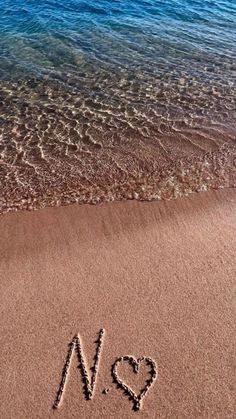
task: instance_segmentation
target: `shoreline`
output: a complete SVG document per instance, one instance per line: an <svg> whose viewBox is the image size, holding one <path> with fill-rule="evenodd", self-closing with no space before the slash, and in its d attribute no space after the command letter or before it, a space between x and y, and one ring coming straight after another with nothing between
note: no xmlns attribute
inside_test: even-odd
<svg viewBox="0 0 236 419"><path fill-rule="evenodd" d="M107 161L104 156L100 161L101 154L92 153L87 161L88 167L93 167L93 171L88 174L84 165L82 174L77 166L77 161L74 169L76 173L71 170L72 159L68 169L69 161L65 162L65 168L60 167L62 160L58 160L59 167L56 171L50 167L50 161L35 162L35 167L25 161L20 161L20 165L13 170L10 178L6 177L6 173L0 174L0 182L2 190L0 200L0 215L9 212L14 212L20 210L35 210L45 208L77 204L98 204L106 202L119 202L134 199L140 201L154 201L169 200L188 196L195 192L204 192L210 190L236 187L236 146L230 143L225 143L215 151L207 152L200 156L192 154L188 157L182 158L175 156L175 146L167 164L166 159L152 160L148 158L140 162L139 157L133 157L132 170L124 161L121 165L113 158L111 166L109 162L110 156ZM43 163L46 169L43 170Z"/></svg>

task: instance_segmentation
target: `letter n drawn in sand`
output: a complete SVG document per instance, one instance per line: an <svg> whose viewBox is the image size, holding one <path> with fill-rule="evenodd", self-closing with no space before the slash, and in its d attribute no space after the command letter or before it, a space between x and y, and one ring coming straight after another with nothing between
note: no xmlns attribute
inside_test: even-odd
<svg viewBox="0 0 236 419"><path fill-rule="evenodd" d="M94 391L101 353L103 338L105 331L104 329L101 329L98 336L96 352L94 360L94 364L92 370L93 372L90 380L86 367L85 360L82 349L81 341L79 335L75 335L70 344L62 373L62 377L56 397L52 408L57 408L60 406L65 389L66 383L68 379L68 375L74 351L76 351L79 365L79 367L81 370L82 379L84 383L84 392L87 400L93 399L92 398Z"/></svg>

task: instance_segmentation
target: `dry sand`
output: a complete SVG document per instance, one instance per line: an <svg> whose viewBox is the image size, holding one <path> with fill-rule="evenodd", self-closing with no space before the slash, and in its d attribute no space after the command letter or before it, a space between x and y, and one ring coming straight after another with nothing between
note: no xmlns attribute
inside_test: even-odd
<svg viewBox="0 0 236 419"><path fill-rule="evenodd" d="M200 418L232 418L236 415L235 392L236 246L236 190L201 193L177 201L145 203L131 202L107 204L96 206L73 206L10 214L0 217L1 292L0 297L1 310L0 323L0 415L1 419L68 418ZM149 357L157 366L157 377L143 399L141 411L133 411L133 403L113 381L112 367L118 358L129 355L138 358L144 356ZM81 345L87 366L93 366L99 331L105 328L92 400L86 400L75 351L67 376L67 382L59 408L53 408L70 342L78 332ZM149 377L148 371L151 367L142 362L139 374L135 374L129 364L123 360L117 367L118 379L123 381L138 394Z"/></svg>

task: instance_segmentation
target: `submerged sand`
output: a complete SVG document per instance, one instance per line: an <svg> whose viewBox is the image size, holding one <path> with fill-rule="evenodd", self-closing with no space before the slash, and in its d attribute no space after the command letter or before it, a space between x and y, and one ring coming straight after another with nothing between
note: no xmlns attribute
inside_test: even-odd
<svg viewBox="0 0 236 419"><path fill-rule="evenodd" d="M36 212L22 212L4 215L0 220L0 305L1 309L0 324L1 343L0 348L0 417L5 419L64 418L131 418L135 417L166 418L235 418L235 363L236 309L235 299L236 259L236 190L208 192L173 201L144 203L133 201L95 206L76 206L44 209ZM62 399L57 409L53 409L63 375L69 345L78 333L87 369L94 364L98 334L104 329L92 400L86 400L76 350L72 358ZM136 375L124 356L149 357L157 367L157 375L143 398L141 410L133 411L134 403L114 381L114 368L117 368L118 378L137 394L150 378L150 367L140 360L140 373Z"/></svg>

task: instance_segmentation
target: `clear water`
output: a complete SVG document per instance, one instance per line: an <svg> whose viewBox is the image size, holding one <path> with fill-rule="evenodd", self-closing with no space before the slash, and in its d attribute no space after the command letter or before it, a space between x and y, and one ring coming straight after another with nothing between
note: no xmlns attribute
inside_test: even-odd
<svg viewBox="0 0 236 419"><path fill-rule="evenodd" d="M2 212L20 208L33 208L75 202L100 202L106 200L134 198L141 199L171 198L212 187L235 186L236 96L236 2L232 0L86 0L0 0L1 15L0 20L0 208Z"/></svg>

